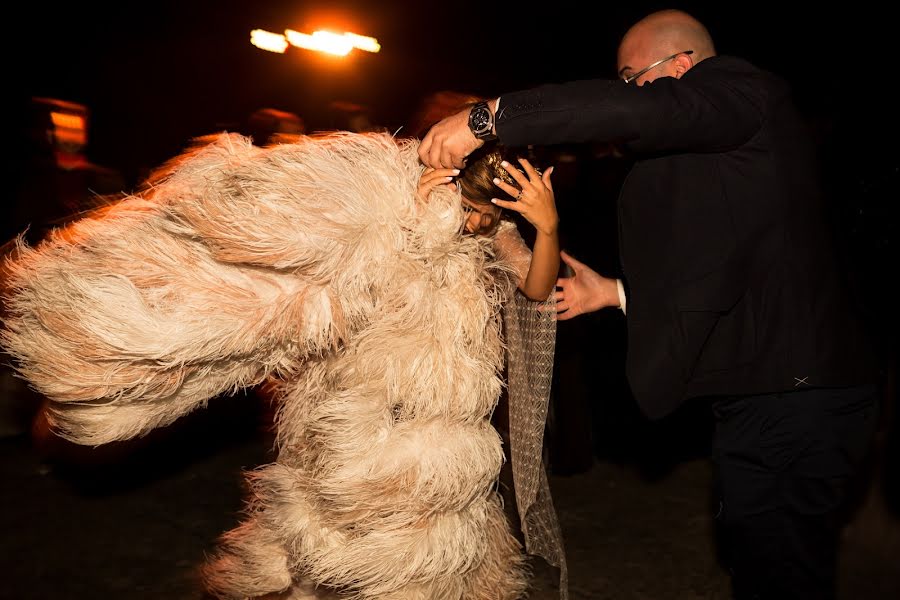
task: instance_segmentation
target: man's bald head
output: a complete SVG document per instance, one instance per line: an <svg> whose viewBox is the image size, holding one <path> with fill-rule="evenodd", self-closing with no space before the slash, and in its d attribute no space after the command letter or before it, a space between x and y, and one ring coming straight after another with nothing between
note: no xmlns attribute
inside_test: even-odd
<svg viewBox="0 0 900 600"><path fill-rule="evenodd" d="M682 71L675 72L677 67L688 68L697 63L716 54L714 44L706 27L691 15L679 10L664 10L652 13L634 24L623 37L618 50L618 67L620 74L638 71L660 59L689 50L694 52L682 64L662 65L666 67L662 73L647 74L646 80L651 81L660 75L679 76Z"/></svg>

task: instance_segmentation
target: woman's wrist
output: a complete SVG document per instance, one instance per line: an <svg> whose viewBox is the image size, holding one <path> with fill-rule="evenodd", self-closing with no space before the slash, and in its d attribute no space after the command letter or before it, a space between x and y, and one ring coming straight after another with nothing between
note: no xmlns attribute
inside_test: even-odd
<svg viewBox="0 0 900 600"><path fill-rule="evenodd" d="M554 238L558 237L558 219L553 222L545 225L537 226L539 225L534 225L537 234L545 236Z"/></svg>

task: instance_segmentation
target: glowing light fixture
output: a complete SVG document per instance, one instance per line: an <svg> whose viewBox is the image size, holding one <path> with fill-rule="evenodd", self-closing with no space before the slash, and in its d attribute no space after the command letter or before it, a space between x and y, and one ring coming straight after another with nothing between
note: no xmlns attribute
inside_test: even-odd
<svg viewBox="0 0 900 600"><path fill-rule="evenodd" d="M54 111L50 113L51 121L54 127L78 130L85 130L85 120L83 116L75 114Z"/></svg>
<svg viewBox="0 0 900 600"><path fill-rule="evenodd" d="M360 35L348 32L343 35L352 41L355 48L372 53L376 53L380 51L381 46L375 38Z"/></svg>
<svg viewBox="0 0 900 600"><path fill-rule="evenodd" d="M326 31L317 31L310 35L290 30L286 30L285 35L288 41L293 45L301 48L323 52L339 56L345 56L352 50L354 46L352 41L344 35Z"/></svg>
<svg viewBox="0 0 900 600"><path fill-rule="evenodd" d="M87 144L87 135L86 120L83 115L68 112L50 111L50 117L53 128L53 134L55 142L60 146L73 146L80 148Z"/></svg>
<svg viewBox="0 0 900 600"><path fill-rule="evenodd" d="M347 56L354 48L372 53L380 52L381 46L375 38L348 32L342 33L337 33L325 30L319 30L310 34L288 29L281 35L257 29L251 33L251 42L256 46L269 51L284 53L288 45L292 45L296 47L331 54L337 56Z"/></svg>
<svg viewBox="0 0 900 600"><path fill-rule="evenodd" d="M256 29L251 32L251 43L255 46L263 50L279 53L284 53L289 45L288 40L283 35L259 29Z"/></svg>

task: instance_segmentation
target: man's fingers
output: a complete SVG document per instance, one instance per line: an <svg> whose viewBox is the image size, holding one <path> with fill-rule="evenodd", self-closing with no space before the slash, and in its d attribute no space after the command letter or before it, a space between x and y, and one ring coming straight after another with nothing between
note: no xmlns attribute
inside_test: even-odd
<svg viewBox="0 0 900 600"><path fill-rule="evenodd" d="M464 166L462 161L454 159L452 153L449 149L445 148L445 150L440 153L439 163L440 167L445 168L461 168Z"/></svg>
<svg viewBox="0 0 900 600"><path fill-rule="evenodd" d="M430 131L421 142L418 149L418 154L421 161L427 166L433 168L433 164L431 161L430 153L433 143L433 138Z"/></svg>
<svg viewBox="0 0 900 600"><path fill-rule="evenodd" d="M577 273L585 265L574 258L567 253L561 249L560 254L561 259Z"/></svg>
<svg viewBox="0 0 900 600"><path fill-rule="evenodd" d="M440 145L435 144L430 151L431 157L430 159L432 164L435 168L443 168L444 166L441 161L442 161L442 153Z"/></svg>

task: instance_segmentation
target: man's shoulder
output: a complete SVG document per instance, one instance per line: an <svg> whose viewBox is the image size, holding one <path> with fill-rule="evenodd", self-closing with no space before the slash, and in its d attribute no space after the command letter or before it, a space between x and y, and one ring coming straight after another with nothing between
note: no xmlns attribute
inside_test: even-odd
<svg viewBox="0 0 900 600"><path fill-rule="evenodd" d="M746 59L730 55L716 55L700 62L688 73L698 82L705 80L710 82L719 81L730 81L738 87L749 87L774 91L788 88L787 82L780 76Z"/></svg>
<svg viewBox="0 0 900 600"><path fill-rule="evenodd" d="M777 73L749 59L731 55L716 55L702 61L696 65L698 72L708 71L712 73L729 74L735 77L748 77L767 80L771 82L785 83L785 79Z"/></svg>
<svg viewBox="0 0 900 600"><path fill-rule="evenodd" d="M707 71L740 73L747 74L762 74L769 73L749 60L737 56L729 55L715 55L704 60L698 63L695 67L699 72Z"/></svg>

